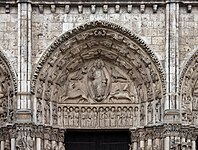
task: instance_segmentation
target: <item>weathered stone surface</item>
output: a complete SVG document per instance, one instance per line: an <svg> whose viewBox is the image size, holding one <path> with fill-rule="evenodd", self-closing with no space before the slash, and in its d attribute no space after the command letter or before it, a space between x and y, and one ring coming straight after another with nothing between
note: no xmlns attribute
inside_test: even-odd
<svg viewBox="0 0 198 150"><path fill-rule="evenodd" d="M198 3L194 1L179 1L150 0L116 1L112 0L104 1L88 0L80 2L76 0L59 0L55 2L51 0L12 0L8 1L0 1L0 141L1 149L34 149L38 150L49 149L64 150L64 134L67 129L131 129L131 142L128 149L166 149L196 149L195 142L198 132L198 44Z"/></svg>

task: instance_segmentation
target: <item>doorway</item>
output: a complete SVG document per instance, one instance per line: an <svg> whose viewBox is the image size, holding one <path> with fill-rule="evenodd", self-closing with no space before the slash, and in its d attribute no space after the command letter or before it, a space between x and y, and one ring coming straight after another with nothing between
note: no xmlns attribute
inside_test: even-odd
<svg viewBox="0 0 198 150"><path fill-rule="evenodd" d="M108 131L110 130L104 131L106 130L100 131L95 130L93 131L85 130L87 131L77 130L71 130L66 132L65 135L65 141L66 149L69 150L127 150L129 149L130 139L130 135L129 131L114 131L116 130Z"/></svg>

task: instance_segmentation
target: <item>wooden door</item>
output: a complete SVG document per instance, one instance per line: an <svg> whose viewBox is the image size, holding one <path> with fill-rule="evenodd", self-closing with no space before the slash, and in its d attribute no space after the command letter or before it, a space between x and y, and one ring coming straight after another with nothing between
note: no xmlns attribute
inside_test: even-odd
<svg viewBox="0 0 198 150"><path fill-rule="evenodd" d="M130 136L128 131L103 131L85 132L81 131L77 132L75 131L71 131L73 132L67 132L65 135L65 139L66 149L69 150L129 150Z"/></svg>

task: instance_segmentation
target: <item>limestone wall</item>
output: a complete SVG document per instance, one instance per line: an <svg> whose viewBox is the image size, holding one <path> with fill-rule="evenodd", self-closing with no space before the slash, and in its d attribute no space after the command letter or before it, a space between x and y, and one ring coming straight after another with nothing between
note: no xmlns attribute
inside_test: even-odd
<svg viewBox="0 0 198 150"><path fill-rule="evenodd" d="M38 59L51 43L59 36L69 30L86 23L92 21L100 20L107 21L111 22L126 28L130 30L144 40L151 48L156 54L159 59L164 63L165 57L165 7L159 7L155 13L152 6L145 6L141 13L140 7L132 7L131 12L127 12L127 6L120 6L119 12L118 10L116 13L115 6L108 6L108 12L104 12L103 6L96 6L96 12L94 13L91 12L91 6L83 7L82 13L79 13L78 7L76 6L70 8L69 13L66 13L65 7L57 7L54 13L49 5L43 7L43 11L42 14L39 10L39 7L35 6L33 7L32 24L33 40L32 38L33 46L33 51L32 55L33 59L32 58L33 63L37 63Z"/></svg>
<svg viewBox="0 0 198 150"><path fill-rule="evenodd" d="M5 7L1 6L0 7L0 51L2 51L13 65L15 68L16 70L17 64L17 47L18 31L18 27L17 23L18 23L17 7L15 6L9 7L6 9Z"/></svg>
<svg viewBox="0 0 198 150"><path fill-rule="evenodd" d="M198 15L198 11L197 7L193 7L192 5L192 9L191 12L187 13L187 9L186 7L182 7L180 8L179 21L179 38L180 62L180 69L182 70L185 63L193 53L198 50Z"/></svg>

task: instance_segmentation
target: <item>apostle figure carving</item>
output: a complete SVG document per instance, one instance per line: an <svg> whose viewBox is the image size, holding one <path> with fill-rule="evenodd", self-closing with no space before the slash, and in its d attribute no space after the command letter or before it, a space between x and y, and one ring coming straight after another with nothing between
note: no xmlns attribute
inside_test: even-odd
<svg viewBox="0 0 198 150"><path fill-rule="evenodd" d="M112 107L110 113L110 125L111 127L115 127L116 125L116 120L115 107Z"/></svg>
<svg viewBox="0 0 198 150"><path fill-rule="evenodd" d="M87 126L90 127L91 126L91 122L92 118L90 117L92 117L91 112L91 108L89 107L87 108L86 117L87 115L86 122Z"/></svg>
<svg viewBox="0 0 198 150"><path fill-rule="evenodd" d="M98 116L97 112L97 108L95 106L92 111L92 126L95 127L97 126L97 117L98 119L97 115Z"/></svg>
<svg viewBox="0 0 198 150"><path fill-rule="evenodd" d="M122 126L122 114L121 110L122 112L121 107L118 107L117 110L117 123L118 127L121 126Z"/></svg>
<svg viewBox="0 0 198 150"><path fill-rule="evenodd" d="M69 122L69 126L73 126L74 124L74 116L73 107L70 107L69 110L69 117L68 115Z"/></svg>
<svg viewBox="0 0 198 150"><path fill-rule="evenodd" d="M138 124L138 107L136 106L134 110L134 116L133 121L133 125L135 128Z"/></svg>
<svg viewBox="0 0 198 150"><path fill-rule="evenodd" d="M105 73L105 66L103 61L99 59L95 61L88 74L88 77L90 81L90 86L92 93L94 99L99 102L103 100L105 97L105 93L107 89L107 82L108 80Z"/></svg>
<svg viewBox="0 0 198 150"><path fill-rule="evenodd" d="M122 126L126 126L127 124L127 107L124 107L122 111Z"/></svg>
<svg viewBox="0 0 198 150"><path fill-rule="evenodd" d="M128 111L127 112L128 124L129 126L133 126L133 107L129 107Z"/></svg>
<svg viewBox="0 0 198 150"><path fill-rule="evenodd" d="M81 111L81 125L82 127L86 127L86 123L87 115L85 111L86 111L84 106L83 108L82 106Z"/></svg>
<svg viewBox="0 0 198 150"><path fill-rule="evenodd" d="M105 119L105 127L109 127L110 123L110 115L109 108L107 106L105 109L104 121Z"/></svg>
<svg viewBox="0 0 198 150"><path fill-rule="evenodd" d="M77 126L75 127L79 126L79 108L77 107L75 108L74 119L74 126Z"/></svg>
<svg viewBox="0 0 198 150"><path fill-rule="evenodd" d="M64 107L63 110L63 118L64 116L63 122L64 126L68 126L69 125L68 121L69 123L69 116L68 115L69 111L67 107Z"/></svg>
<svg viewBox="0 0 198 150"><path fill-rule="evenodd" d="M100 117L99 115L100 123L100 127L104 127L105 123L104 125L104 114L105 116L103 107L101 107L99 108L100 112Z"/></svg>
<svg viewBox="0 0 198 150"><path fill-rule="evenodd" d="M58 121L58 125L61 126L63 125L63 119L62 108L60 107L58 107L58 113L57 111Z"/></svg>

